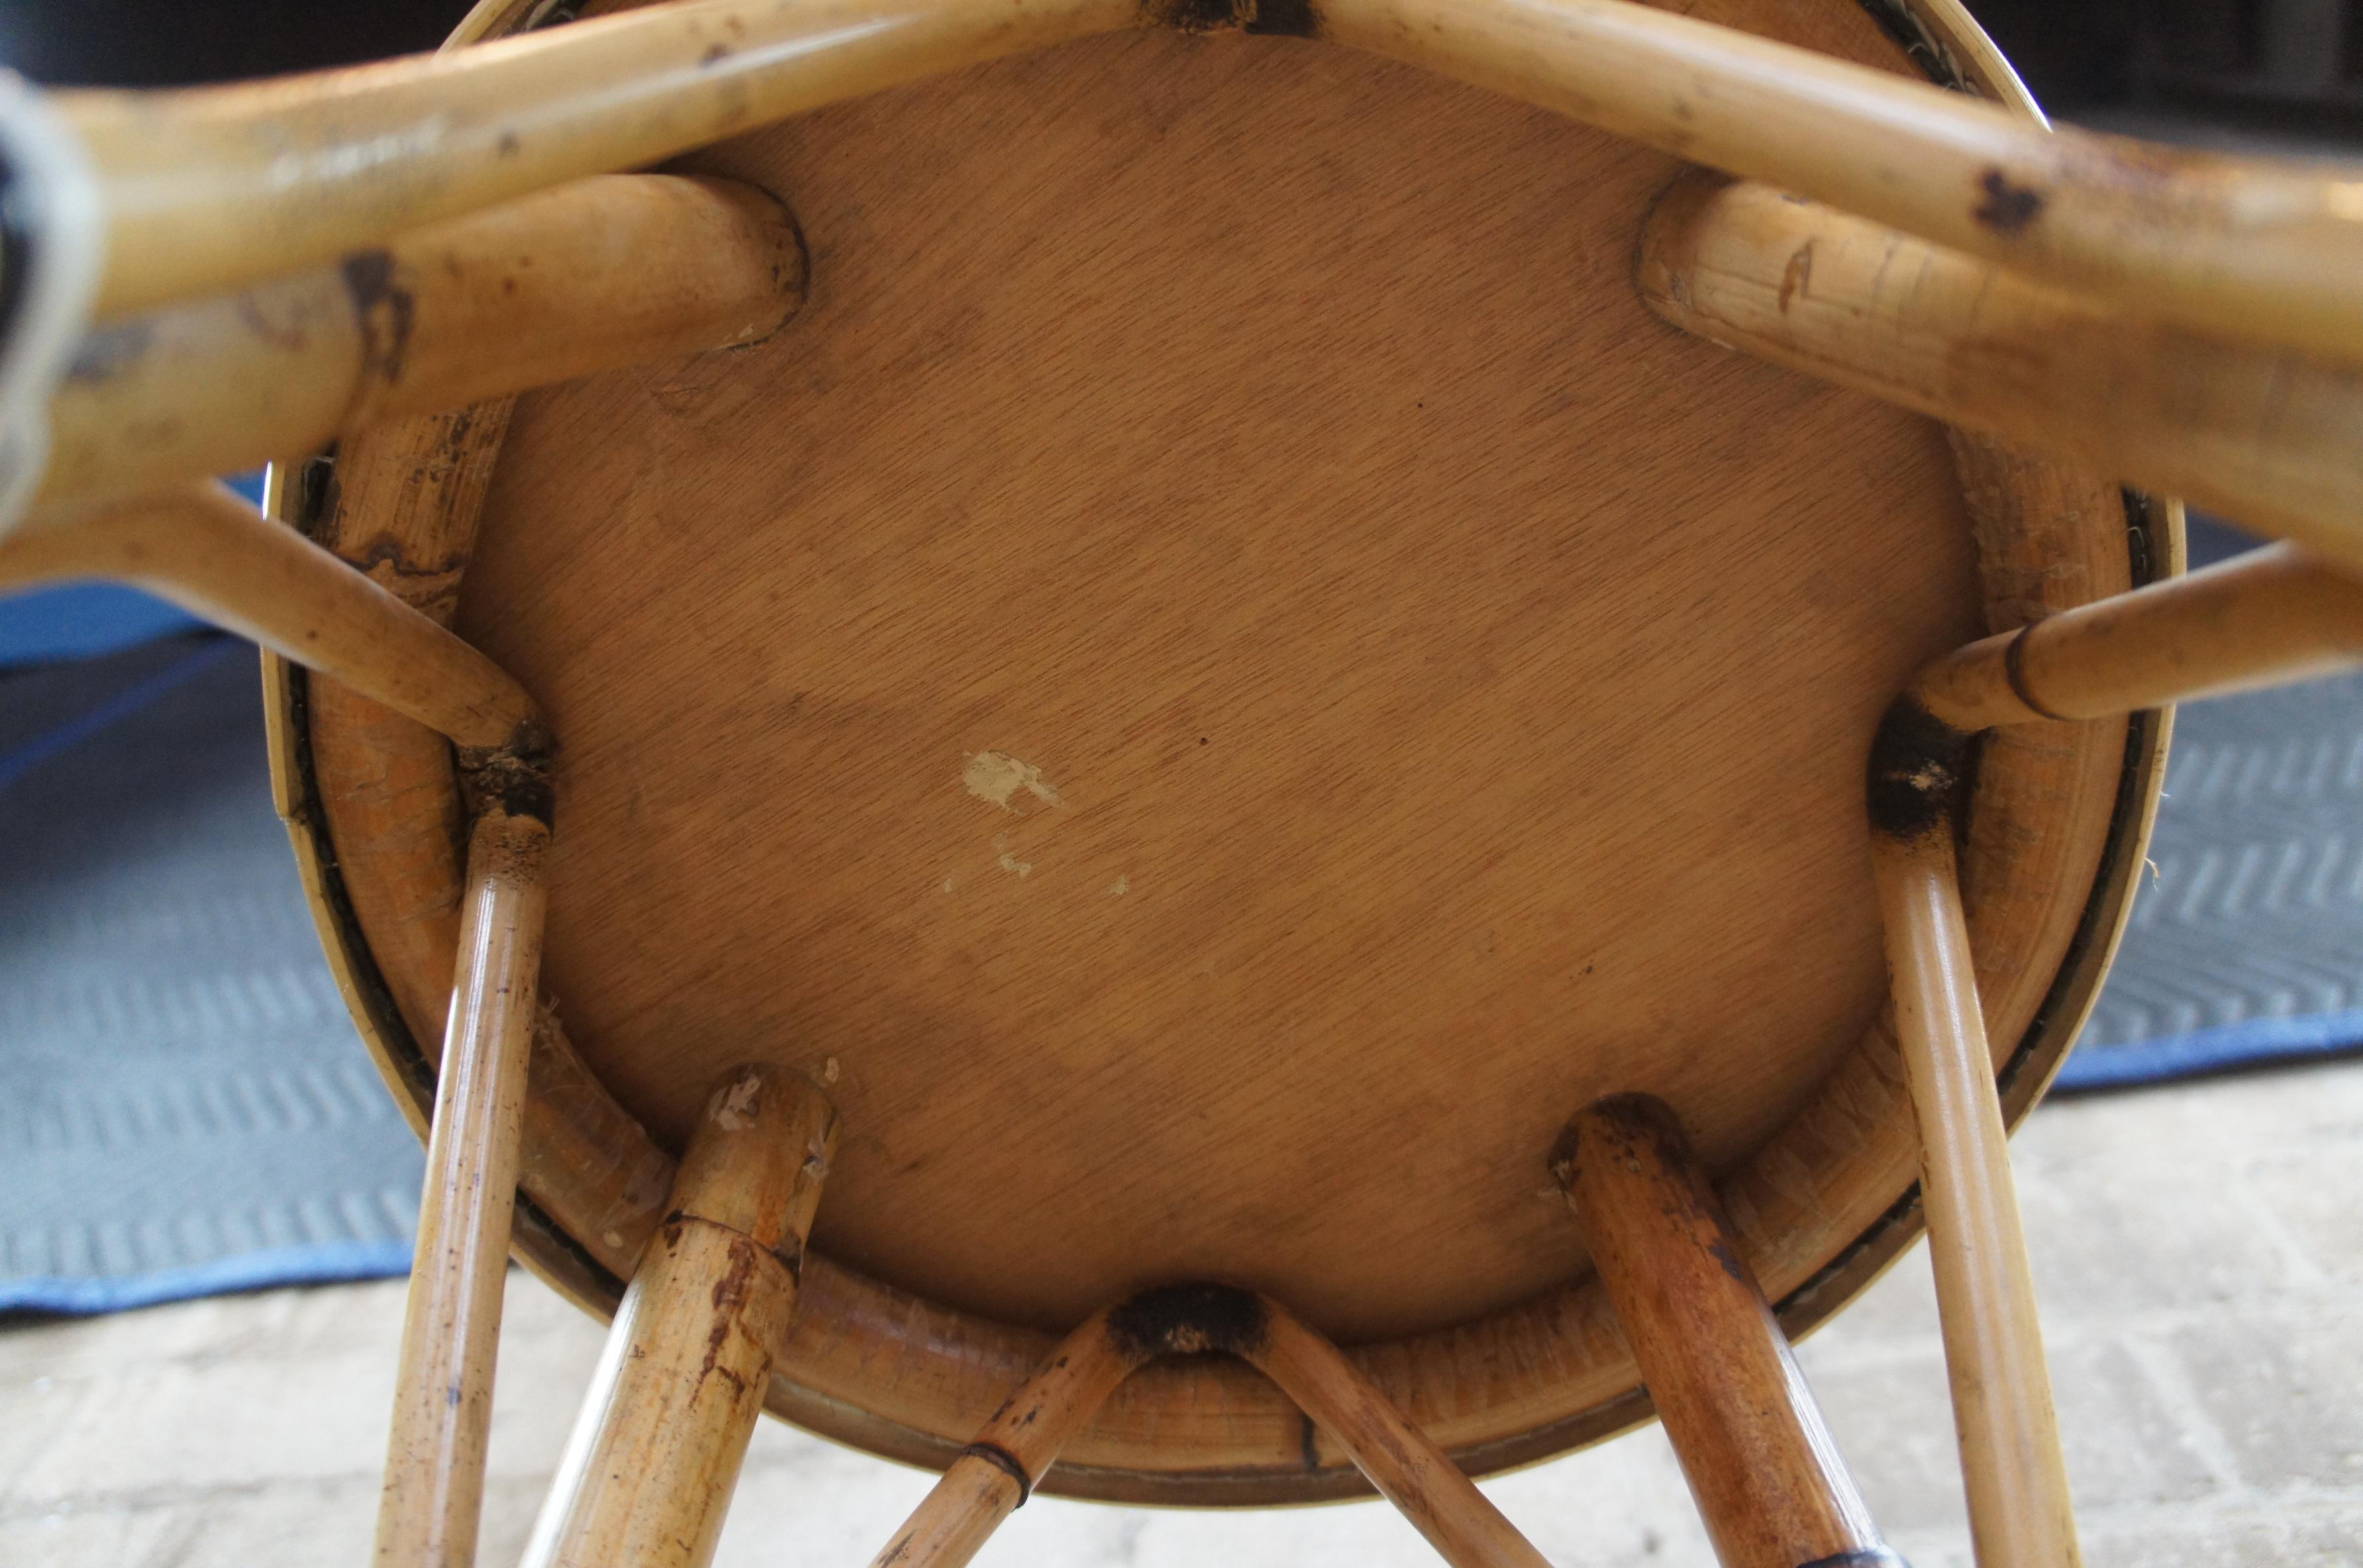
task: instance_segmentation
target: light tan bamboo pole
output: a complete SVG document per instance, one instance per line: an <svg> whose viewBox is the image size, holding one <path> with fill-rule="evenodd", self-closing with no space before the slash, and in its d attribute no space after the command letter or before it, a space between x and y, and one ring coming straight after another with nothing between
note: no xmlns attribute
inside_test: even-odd
<svg viewBox="0 0 2363 1568"><path fill-rule="evenodd" d="M2280 545L2182 577L2057 613L2019 631L1985 639L1932 663L1889 712L1873 746L1868 786L1872 849L1901 1049L1922 1143L1923 1195L1980 1568L2048 1568L2078 1562L2074 1526L2001 1113L1960 897L1955 844L1963 759L1972 734L1989 725L2094 717L2363 664L2363 586L2294 546Z"/></svg>
<svg viewBox="0 0 2363 1568"><path fill-rule="evenodd" d="M832 1157L838 1128L835 1110L818 1088L796 1073L750 1065L726 1074L712 1092L675 1179L671 1209L638 1264L615 1320L604 1355L522 1561L529 1568L701 1568L712 1559L739 1470L795 1309L804 1244Z"/></svg>
<svg viewBox="0 0 2363 1568"><path fill-rule="evenodd" d="M275 523L222 485L206 483L117 502L50 508L31 514L0 543L0 587L96 576L137 584L309 668L320 670L470 747L540 749L536 706L519 685L490 659L358 571Z"/></svg>
<svg viewBox="0 0 2363 1568"><path fill-rule="evenodd" d="M2164 149L2136 140L2045 127L1998 105L1625 0L1319 0L1319 35L1445 72L1653 145L1679 157L1778 185L1914 234L2194 327L2357 359L2363 353L2363 183L2342 171Z"/></svg>
<svg viewBox="0 0 2363 1568"><path fill-rule="evenodd" d="M1778 1325L1670 1108L1652 1098L1627 1094L1595 1102L1570 1121L1551 1162L1725 1568L1791 1568L1811 1562L1893 1563Z"/></svg>
<svg viewBox="0 0 2363 1568"><path fill-rule="evenodd" d="M1923 1198L1975 1551L1980 1568L2073 1568L2080 1558L2006 1141L1958 883L1955 831L1967 737L1905 696L1892 708L1874 744L1868 781L1873 863L1893 993L1897 1034L1920 1137Z"/></svg>
<svg viewBox="0 0 2363 1568"><path fill-rule="evenodd" d="M1225 1353L1243 1359L1268 1375L1337 1441L1366 1475L1456 1568L1549 1568L1546 1561L1433 1442L1408 1422L1378 1388L1334 1347L1268 1297L1229 1286L1196 1284L1151 1289L1096 1315L1072 1332L1037 1373L1008 1399L871 1562L871 1568L959 1568L969 1562L1119 1384L1136 1369L1161 1356Z"/></svg>
<svg viewBox="0 0 2363 1568"><path fill-rule="evenodd" d="M635 174L592 177L402 236L387 248L353 253L336 266L123 320L89 336L50 406L51 450L42 499L128 494L314 452L338 436L388 420L450 409L614 368L757 341L776 331L803 300L804 255L793 219L773 197L737 182Z"/></svg>
<svg viewBox="0 0 2363 1568"><path fill-rule="evenodd" d="M1098 1312L1068 1336L1041 1368L1009 1397L872 1561L871 1568L957 1568L970 1562L1004 1519L1024 1503L1059 1452L1126 1377L1158 1352L1154 1346L1111 1330L1110 1320L1120 1309Z"/></svg>
<svg viewBox="0 0 2363 1568"><path fill-rule="evenodd" d="M392 234L584 175L640 167L794 114L947 70L1138 22L1135 0L691 0L492 41L460 50L255 83L163 93L72 91L53 99L96 163L109 241L95 309L102 317L223 291L381 243Z"/></svg>
<svg viewBox="0 0 2363 1568"><path fill-rule="evenodd" d="M2321 677L2363 665L2363 583L2295 546L2283 544L2251 551L2219 565L2055 614L2018 631L1980 640L1929 665L1914 683L1914 695L1935 717L1963 732L2044 719L2086 719L2280 682Z"/></svg>
<svg viewBox="0 0 2363 1568"><path fill-rule="evenodd" d="M2207 505L2257 528L2302 539L2363 569L2363 370L2285 349L2230 341L2157 321L1759 184L1694 176L1677 183L1646 225L1637 282L1643 297L1661 316L1692 333L1947 421L2078 459L2113 478ZM2351 285L2363 295L2363 268Z"/></svg>
<svg viewBox="0 0 2363 1568"><path fill-rule="evenodd" d="M535 1022L545 899L542 867L549 834L546 821L495 806L479 815L471 835L458 971L438 1083L415 1262L410 1282L375 1551L379 1568L468 1568L474 1557L504 1281L516 1187L527 1061Z"/></svg>
<svg viewBox="0 0 2363 1568"><path fill-rule="evenodd" d="M1343 1447L1364 1474L1453 1568L1549 1568L1548 1562L1430 1439L1417 1429L1336 1347L1269 1298L1259 1298L1266 1318L1263 1333L1237 1352L1262 1371Z"/></svg>

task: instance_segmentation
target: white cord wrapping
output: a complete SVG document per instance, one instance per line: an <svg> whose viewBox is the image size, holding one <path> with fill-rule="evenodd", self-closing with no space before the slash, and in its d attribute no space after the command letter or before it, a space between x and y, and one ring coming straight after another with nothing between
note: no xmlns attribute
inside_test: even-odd
<svg viewBox="0 0 2363 1568"><path fill-rule="evenodd" d="M8 175L0 201L6 201L7 226L23 244L8 262L22 269L22 276L0 283L16 300L10 319L0 323L0 536L7 534L39 488L49 453L48 407L83 335L104 261L105 238L97 177L78 137L20 77L0 70L0 153Z"/></svg>

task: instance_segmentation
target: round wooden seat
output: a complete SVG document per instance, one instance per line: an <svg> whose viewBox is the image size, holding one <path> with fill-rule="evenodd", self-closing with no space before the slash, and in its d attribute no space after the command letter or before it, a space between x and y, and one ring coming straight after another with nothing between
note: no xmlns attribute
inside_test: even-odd
<svg viewBox="0 0 2363 1568"><path fill-rule="evenodd" d="M1793 1331L1833 1311L1915 1233L1914 1132L1893 1059L1861 780L1878 716L1915 668L1980 635L2149 580L2180 548L2172 522L2101 483L1676 332L1634 292L1635 237L1681 163L1551 113L1351 50L1294 39L1148 32L1091 39L859 99L709 149L683 165L771 190L796 213L811 259L807 303L761 345L527 394L508 415L418 422L354 443L293 512L518 675L560 739L545 969L551 1053L537 1057L519 1245L585 1303L611 1308L716 1075L758 1059L826 1084L843 1130L773 1409L879 1452L941 1464L1060 1332L1144 1286L1211 1277L1265 1290L1330 1335L1468 1469L1499 1469L1625 1427L1648 1408L1547 1168L1553 1136L1578 1106L1632 1090L1672 1104L1713 1170L1752 1264ZM2072 1039L2122 916L2158 761L2159 726L2146 715L1992 736L1982 750L1965 867L1982 992L2013 1115L2028 1105ZM450 982L458 790L443 742L283 665L273 758L355 1014L399 1091L422 1108ZM1266 1383L1237 1364L1178 1362L1135 1376L1044 1482L1050 1490L1156 1502L1273 1502L1354 1493L1365 1484ZM1864 62L1934 74L2014 102L2015 85L1958 9L1725 0L1696 14Z"/></svg>

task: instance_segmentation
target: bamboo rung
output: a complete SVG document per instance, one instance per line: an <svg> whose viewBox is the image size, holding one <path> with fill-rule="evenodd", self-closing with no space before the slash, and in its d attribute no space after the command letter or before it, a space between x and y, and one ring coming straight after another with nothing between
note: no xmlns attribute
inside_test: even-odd
<svg viewBox="0 0 2363 1568"><path fill-rule="evenodd" d="M1154 1352L1110 1328L1111 1312L1102 1311L1070 1334L1037 1373L1013 1393L872 1562L872 1568L957 1568L970 1562L1004 1518L1027 1499L1034 1483L1121 1382Z"/></svg>
<svg viewBox="0 0 2363 1568"><path fill-rule="evenodd" d="M1453 1568L1549 1568L1548 1562L1436 1443L1420 1431L1331 1343L1265 1297L1262 1336L1241 1350L1242 1357L1263 1372L1344 1450L1366 1476Z"/></svg>
<svg viewBox="0 0 2363 1568"><path fill-rule="evenodd" d="M2084 719L2340 672L2363 664L2363 582L2298 547L2283 544L2249 552L2210 568L2058 613L2013 634L1989 637L1935 661L1914 680L1913 695L1937 719L1963 732L2047 719Z"/></svg>

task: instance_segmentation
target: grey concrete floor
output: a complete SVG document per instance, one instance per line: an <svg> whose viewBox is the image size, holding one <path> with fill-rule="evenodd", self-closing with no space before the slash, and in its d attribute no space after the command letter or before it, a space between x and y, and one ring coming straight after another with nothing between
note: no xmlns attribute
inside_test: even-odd
<svg viewBox="0 0 2363 1568"><path fill-rule="evenodd" d="M2363 1061L2047 1105L2016 1141L2016 1153L2069 1461L2091 1568L2363 1563ZM0 1331L0 1563L196 1568L363 1563L367 1559L402 1300L399 1283L270 1292L85 1320L21 1325ZM1891 1540L1921 1568L1969 1568L1966 1531L1925 1253L1916 1250L1802 1352L1806 1369ZM1130 1510L1044 1499L1016 1514L978 1561L988 1565L1407 1564L1433 1562L1423 1543L1383 1505L1224 1515ZM1486 1485L1554 1562L1570 1567L1711 1562L1670 1450L1656 1428ZM865 1563L929 1479L766 1422L757 1435L720 1555L730 1565ZM512 1275L481 1562L514 1562L599 1346L600 1331L527 1275Z"/></svg>

